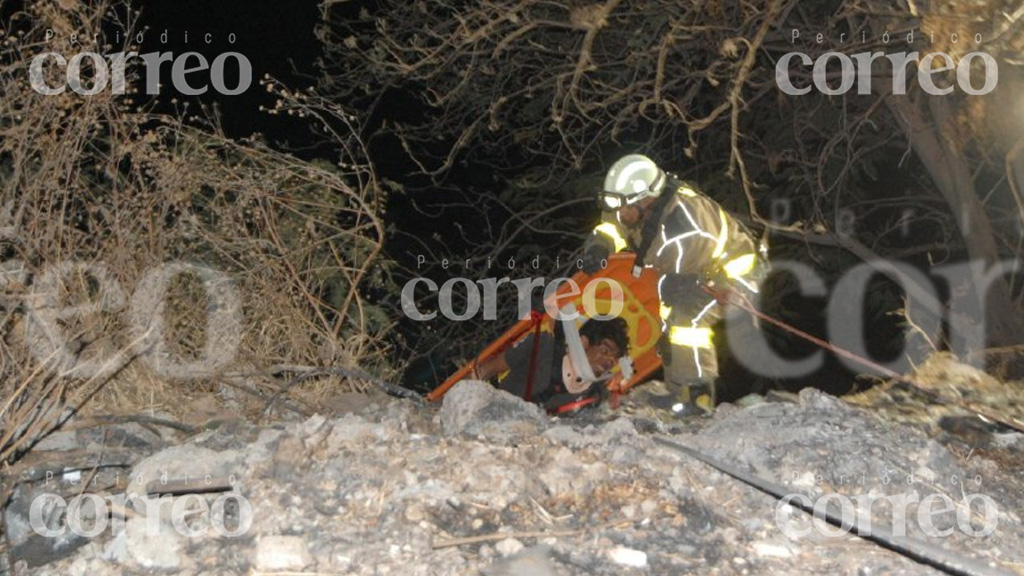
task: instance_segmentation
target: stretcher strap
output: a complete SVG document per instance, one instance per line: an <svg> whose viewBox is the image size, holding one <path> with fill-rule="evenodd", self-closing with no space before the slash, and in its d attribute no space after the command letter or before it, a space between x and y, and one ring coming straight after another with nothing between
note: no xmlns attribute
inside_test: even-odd
<svg viewBox="0 0 1024 576"><path fill-rule="evenodd" d="M529 366L528 365L527 380L524 395L524 400L530 403L532 396L532 392L537 356L539 347L541 327L541 323L543 316L541 312L537 311L531 311L531 319L534 331Z"/></svg>
<svg viewBox="0 0 1024 576"><path fill-rule="evenodd" d="M595 396L589 396L576 401L565 404L549 410L549 414L554 415L559 415L575 411L588 405L595 404L599 399Z"/></svg>
<svg viewBox="0 0 1024 576"><path fill-rule="evenodd" d="M559 318L562 324L567 349L572 363L579 378L588 383L593 383L597 379L587 358L575 320L571 319L570 315L576 312L575 306L570 303L562 307L559 311Z"/></svg>

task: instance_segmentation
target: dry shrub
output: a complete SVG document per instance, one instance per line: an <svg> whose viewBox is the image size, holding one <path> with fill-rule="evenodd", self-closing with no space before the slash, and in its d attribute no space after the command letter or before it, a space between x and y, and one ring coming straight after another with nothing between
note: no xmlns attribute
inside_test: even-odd
<svg viewBox="0 0 1024 576"><path fill-rule="evenodd" d="M42 42L45 28L64 32L101 29L102 19L120 17L117 27L130 30L134 14L118 1L61 9L50 2L31 2L4 25L0 105L0 286L0 389L0 461L10 461L106 385L98 398L137 405L154 396L167 408L180 407L190 392L229 372L262 371L281 364L358 368L391 377L383 334L390 322L380 308L366 301L365 291L385 287L388 268L379 256L384 232L375 176L362 162L361 144L342 130L329 130L343 154L341 163L307 162L258 142L231 140L212 123L159 115L133 101L131 73L128 96L114 96L109 89L87 98L71 91L46 97L30 87L28 67L35 54L56 50L69 59L81 50L112 54L132 47L68 46L66 42ZM325 125L348 126L345 114L298 95L283 93L280 107Z"/></svg>

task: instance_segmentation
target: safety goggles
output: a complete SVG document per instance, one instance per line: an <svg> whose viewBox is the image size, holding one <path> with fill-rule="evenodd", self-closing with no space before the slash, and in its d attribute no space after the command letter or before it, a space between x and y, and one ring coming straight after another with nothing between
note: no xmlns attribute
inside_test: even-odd
<svg viewBox="0 0 1024 576"><path fill-rule="evenodd" d="M598 197L598 202L599 208L603 211L614 211L628 204L629 196L612 192L602 192Z"/></svg>

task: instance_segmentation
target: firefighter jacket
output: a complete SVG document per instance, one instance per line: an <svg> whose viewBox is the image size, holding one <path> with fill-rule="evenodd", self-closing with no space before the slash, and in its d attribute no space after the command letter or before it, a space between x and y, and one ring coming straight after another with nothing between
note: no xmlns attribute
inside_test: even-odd
<svg viewBox="0 0 1024 576"><path fill-rule="evenodd" d="M758 281L764 268L764 251L747 228L718 204L689 185L670 176L664 193L650 206L644 224L632 230L626 230L615 220L615 213L605 213L601 224L595 229L593 241L603 244L612 252L627 250L637 252L645 266L652 266L659 271L659 294L663 291L666 279L672 278L675 285L682 276L695 283L711 281L716 284L758 292ZM644 236L652 236L646 242Z"/></svg>
<svg viewBox="0 0 1024 576"><path fill-rule="evenodd" d="M626 230L615 220L615 213L607 213L589 243L602 245L610 251L630 250L636 253L644 266L653 266L659 273L658 287L663 337L660 350L667 380L671 383L685 385L697 382L712 382L718 375L717 357L713 345L713 325L721 318L722 311L713 297L701 290L701 285L710 283L749 294L759 292L759 281L767 269L764 251L745 226L730 215L717 203L685 183L669 176L664 193L645 209L646 214L638 229Z"/></svg>

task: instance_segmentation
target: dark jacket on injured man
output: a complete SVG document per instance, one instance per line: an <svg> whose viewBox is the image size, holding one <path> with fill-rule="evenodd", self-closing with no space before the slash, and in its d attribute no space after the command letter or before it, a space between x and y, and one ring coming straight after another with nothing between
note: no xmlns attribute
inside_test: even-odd
<svg viewBox="0 0 1024 576"><path fill-rule="evenodd" d="M533 365L533 380L531 384L530 398L526 399L526 394L533 350L534 334L530 334L517 343L505 353L506 360L510 368L506 376L499 384L500 388L512 394L544 406L548 411L591 396L599 392L596 386L592 385L582 392L572 395L567 389L563 379L576 377L570 363L562 338L556 339L551 332L540 332L535 359Z"/></svg>

